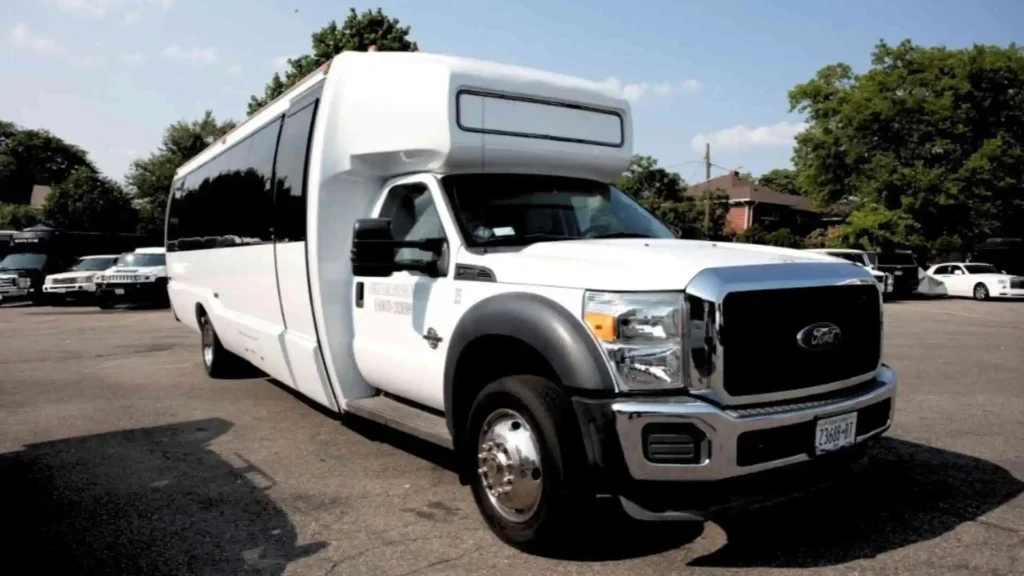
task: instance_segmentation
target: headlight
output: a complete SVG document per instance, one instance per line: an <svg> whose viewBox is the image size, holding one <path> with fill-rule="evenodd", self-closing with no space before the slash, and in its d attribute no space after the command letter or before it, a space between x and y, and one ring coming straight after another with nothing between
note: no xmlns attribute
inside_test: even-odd
<svg viewBox="0 0 1024 576"><path fill-rule="evenodd" d="M1000 285L1005 286L1008 284L1008 280L1006 279L997 279L997 283Z"/></svg>
<svg viewBox="0 0 1024 576"><path fill-rule="evenodd" d="M21 288L29 288L31 285L31 279L26 277L22 277L18 278L18 287Z"/></svg>
<svg viewBox="0 0 1024 576"><path fill-rule="evenodd" d="M44 285L48 286L53 284L53 279L50 277L46 277L44 280Z"/></svg>
<svg viewBox="0 0 1024 576"><path fill-rule="evenodd" d="M585 295L584 320L600 343L617 373L619 384L625 390L656 390L684 387L683 336L683 295L679 293L617 293L589 292Z"/></svg>

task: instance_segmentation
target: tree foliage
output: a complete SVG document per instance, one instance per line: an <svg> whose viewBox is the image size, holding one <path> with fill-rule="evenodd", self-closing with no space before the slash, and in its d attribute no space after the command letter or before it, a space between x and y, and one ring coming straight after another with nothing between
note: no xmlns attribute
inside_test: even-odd
<svg viewBox="0 0 1024 576"><path fill-rule="evenodd" d="M190 122L182 120L174 123L165 130L161 144L157 151L144 158L136 160L131 164L125 180L132 198L138 208L142 232L152 233L163 229L168 195L175 171L183 164L204 150L237 125L231 120L218 122L209 109L201 118Z"/></svg>
<svg viewBox="0 0 1024 576"><path fill-rule="evenodd" d="M288 59L288 68L283 77L276 72L266 86L262 95L251 96L246 113L250 116L338 54L345 51L366 51L373 45L379 51L418 51L418 45L409 39L410 26L401 27L398 19L389 17L379 8L358 13L352 7L341 26L332 20L327 26L312 34L312 53Z"/></svg>
<svg viewBox="0 0 1024 576"><path fill-rule="evenodd" d="M978 45L963 49L916 46L908 40L893 46L880 41L873 51L871 69L858 75L846 64L833 64L820 69L814 78L793 88L789 94L790 107L806 115L810 126L798 136L793 158L798 187L823 207L843 202L849 209L848 219L832 236L840 242L873 247L900 245L910 247L969 246L989 236L1024 237L1024 52L1015 44L1004 47Z"/></svg>
<svg viewBox="0 0 1024 576"><path fill-rule="evenodd" d="M11 122L0 121L0 202L19 203L27 203L31 196L32 187L37 184L52 186L66 179L71 173L80 168L95 169L84 150L67 142L45 130L24 129Z"/></svg>
<svg viewBox="0 0 1024 576"><path fill-rule="evenodd" d="M628 169L612 184L635 199L665 224L675 231L677 236L709 238L721 238L725 232L724 227L727 206L722 200L721 192L713 191L710 196L711 217L708 229L704 229L704 202L686 194L687 186L684 180L678 173L672 172L658 165L657 160L650 156L634 155Z"/></svg>
<svg viewBox="0 0 1024 576"><path fill-rule="evenodd" d="M804 195L797 181L797 172L792 169L773 169L753 181L777 192L794 195Z"/></svg>
<svg viewBox="0 0 1024 576"><path fill-rule="evenodd" d="M118 184L86 167L79 167L67 179L53 188L43 207L43 213L48 224L61 229L91 232L135 232L138 219L138 215L130 199Z"/></svg>
<svg viewBox="0 0 1024 576"><path fill-rule="evenodd" d="M39 211L31 206L26 204L10 204L0 203L0 230L21 230L39 223L40 219Z"/></svg>

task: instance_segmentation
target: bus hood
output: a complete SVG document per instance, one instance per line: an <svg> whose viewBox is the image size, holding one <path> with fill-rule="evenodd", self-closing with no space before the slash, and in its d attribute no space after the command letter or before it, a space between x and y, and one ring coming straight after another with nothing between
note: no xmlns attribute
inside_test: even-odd
<svg viewBox="0 0 1024 576"><path fill-rule="evenodd" d="M541 242L521 248L498 248L488 253L471 253L463 250L457 263L487 267L500 283L554 286L558 287L618 291L641 290L678 290L684 288L701 271L712 268L790 263L831 263L849 270L850 278L872 278L865 269L821 255L800 250L748 244L670 239L608 239Z"/></svg>

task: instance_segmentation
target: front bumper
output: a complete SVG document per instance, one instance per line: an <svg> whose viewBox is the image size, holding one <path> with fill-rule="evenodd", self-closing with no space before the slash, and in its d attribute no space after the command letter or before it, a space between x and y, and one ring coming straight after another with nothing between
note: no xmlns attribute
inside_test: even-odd
<svg viewBox="0 0 1024 576"><path fill-rule="evenodd" d="M720 480L794 464L815 458L814 449L815 422L821 418L856 412L858 416L855 444L883 433L890 427L895 405L896 375L890 368L883 365L878 371L874 380L857 387L848 395L782 405L728 409L690 398L649 401L636 400L617 402L611 406L624 460L630 476L635 480L690 481ZM702 432L699 461L693 464L664 464L651 462L645 454L644 428L652 424L689 424ZM878 414L878 407L887 407L883 414Z"/></svg>
<svg viewBox="0 0 1024 576"><path fill-rule="evenodd" d="M92 296L97 290L96 284L92 283L80 283L82 284L58 285L52 284L43 286L44 293L57 295L78 296Z"/></svg>
<svg viewBox="0 0 1024 576"><path fill-rule="evenodd" d="M1024 289L1018 289L1000 286L996 286L997 290L991 295L1000 298L1024 298Z"/></svg>
<svg viewBox="0 0 1024 576"><path fill-rule="evenodd" d="M124 282L102 283L97 284L96 293L98 297L111 299L119 301L146 301L163 299L167 297L167 284L166 279L159 279L152 282Z"/></svg>

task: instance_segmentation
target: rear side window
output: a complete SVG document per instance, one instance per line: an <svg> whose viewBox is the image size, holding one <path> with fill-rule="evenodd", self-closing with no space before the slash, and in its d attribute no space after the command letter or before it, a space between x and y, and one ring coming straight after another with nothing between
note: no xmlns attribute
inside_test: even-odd
<svg viewBox="0 0 1024 576"><path fill-rule="evenodd" d="M313 124L318 101L313 102L286 117L281 134L276 163L274 200L275 238L277 242L296 242L306 240L306 184L309 152Z"/></svg>

